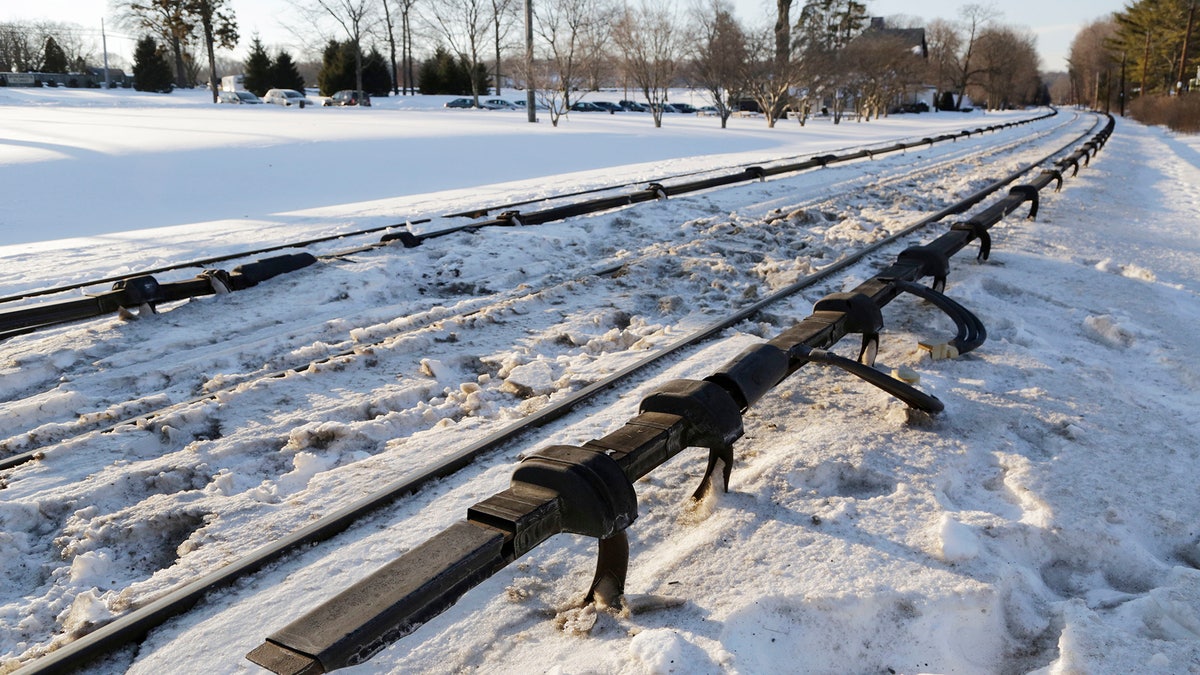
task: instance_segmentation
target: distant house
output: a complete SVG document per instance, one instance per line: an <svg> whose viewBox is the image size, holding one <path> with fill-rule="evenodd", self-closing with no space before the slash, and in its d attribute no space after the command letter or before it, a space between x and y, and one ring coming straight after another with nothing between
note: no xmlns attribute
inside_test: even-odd
<svg viewBox="0 0 1200 675"><path fill-rule="evenodd" d="M925 28L894 28L887 26L884 17L871 17L868 27L853 41L888 38L910 50L912 54L922 59L928 59L929 53ZM937 91L935 86L923 84L910 84L892 106L895 110L914 109L935 110Z"/></svg>
<svg viewBox="0 0 1200 675"><path fill-rule="evenodd" d="M907 45L912 49L913 53L927 59L929 54L924 28L893 28L887 27L884 17L871 17L869 25L857 39L866 38L868 39L873 36L882 36L893 37Z"/></svg>

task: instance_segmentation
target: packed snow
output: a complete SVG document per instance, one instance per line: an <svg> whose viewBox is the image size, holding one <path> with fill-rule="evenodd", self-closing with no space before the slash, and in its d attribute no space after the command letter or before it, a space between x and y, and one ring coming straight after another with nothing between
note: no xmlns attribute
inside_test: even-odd
<svg viewBox="0 0 1200 675"><path fill-rule="evenodd" d="M625 611L580 605L594 566L595 541L560 534L468 593L453 608L347 673L1200 673L1200 342L1200 140L1119 119L1112 141L1058 193L1044 191L1037 221L1015 214L994 228L992 260L976 264L971 249L954 258L947 293L983 319L989 341L961 359L932 361L916 342L950 330L933 307L905 298L888 305L879 368L911 370L947 407L932 419L833 369L803 368L748 411L728 490L691 501L707 457L693 448L639 481ZM904 153L547 225L464 232L411 249L384 247L280 277L249 290L172 305L130 321L112 315L0 341L0 458L37 449L38 459L0 473L0 671L13 671L76 637L546 406L864 245L884 238L1093 128L1094 116L1067 110L1029 126ZM644 115L574 114L559 127L527 124L523 112L442 110L444 98L378 99L370 110L210 105L204 91L171 94L0 88L0 172L8 197L0 203L0 296L284 242L393 224L420 232L463 223L451 211L909 140L1040 115L1044 112L900 115L868 123L784 120L773 130L758 119L667 116L660 130ZM264 672L243 657L271 633L465 515L467 507L505 487L519 456L550 444L580 444L620 427L647 394L671 378L703 378L739 353L805 317L823 294L852 289L909 243L933 239L946 224L927 229L600 396L600 400L388 508L351 530L218 592L90 672ZM356 238L317 246L324 253L364 243Z"/></svg>

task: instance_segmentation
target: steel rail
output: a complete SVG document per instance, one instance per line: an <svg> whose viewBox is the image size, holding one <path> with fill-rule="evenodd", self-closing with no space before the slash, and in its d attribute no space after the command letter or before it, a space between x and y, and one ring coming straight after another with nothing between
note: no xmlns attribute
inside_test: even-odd
<svg viewBox="0 0 1200 675"><path fill-rule="evenodd" d="M1023 125L1057 115L1057 109L1035 117L896 144L878 149L865 149L846 155L827 154L802 162L770 167L751 167L735 173L665 188L660 184L663 179L637 182L650 187L630 194L585 201L547 209L520 216L519 223L526 225L539 224L701 190L791 173L922 146ZM0 298L0 303L45 296L96 285L134 280L153 274L189 268L293 248L302 248L318 243L379 232L406 226L393 224L358 231L331 235L169 265L137 272L14 294ZM126 307L115 286L108 304L87 299L64 304L64 311L59 313L56 308L32 308L0 313L0 340L29 332L43 326L110 313L109 304ZM518 223L515 211L507 211L497 218L414 235L409 228L404 231L385 235L379 242L358 247L342 253L327 254L322 258L334 258L400 241L407 247L416 246L425 240L482 227L509 226ZM46 322L19 323L20 312L32 315L33 322L46 316ZM548 197L540 200L520 202L509 206L548 202L561 197ZM411 224L430 222L424 218Z"/></svg>
<svg viewBox="0 0 1200 675"><path fill-rule="evenodd" d="M88 433L110 433L118 428L131 423L149 420L178 408L212 399L224 391L240 386L240 382L214 392L169 404L160 408L110 423L99 429L88 429L63 438L55 439L52 443L60 443L69 438L75 438ZM289 373L301 371L312 365L324 363L334 359L351 355L354 350L344 350L297 366L259 375L257 379L264 380L281 377ZM38 458L44 445L0 459L0 470L8 469ZM613 273L620 266L600 268L576 277L576 281L587 277L600 276ZM1028 143L1030 139L1026 138L1013 143L986 149L989 152L1004 152L1022 144ZM347 252L340 252L318 257L318 260L336 259L363 250L355 248ZM884 179L879 185L884 185L898 181L912 179L912 172ZM917 171L917 173L933 171L940 168L940 164ZM636 259L623 261L622 266L635 263ZM467 316L480 310L472 310L457 316ZM1040 135L1052 134L1057 129L1050 129ZM959 161L955 160L943 160L943 165ZM524 297L539 291L532 290L519 297ZM363 247L368 250L375 250L375 245ZM442 317L438 320L452 319L455 317Z"/></svg>
<svg viewBox="0 0 1200 675"><path fill-rule="evenodd" d="M858 262L868 255L930 224L969 209L1026 173L1071 147L1089 131L1035 162L1026 165L959 202L806 277L728 316L597 382L591 384L569 397L464 448L448 459L418 475L394 481L373 493L324 517L280 540L259 548L237 561L203 576L167 594L24 666L19 673L67 673L114 649L139 640L152 629L191 608L210 592L227 586L300 548L325 541L348 529L357 521L420 489L431 481L446 477L469 465L481 456L530 431L544 426L568 414L581 403L685 347L705 340L713 335L750 317L766 306L796 293Z"/></svg>
<svg viewBox="0 0 1200 675"><path fill-rule="evenodd" d="M774 164L811 156L812 153L803 153L756 162L739 163L735 165L687 172L643 180L629 181L549 196L510 202L445 214L442 218L477 217L487 216L490 212L511 210L515 207L616 190L653 183L661 184L669 181L701 175L737 170L743 171L766 164ZM857 148L867 152L883 152L884 147L874 149L857 144L827 150L827 154L835 155ZM923 138L921 144L927 143L927 139ZM915 136L898 139L904 140ZM1032 121L1040 118L1031 118Z"/></svg>
<svg viewBox="0 0 1200 675"><path fill-rule="evenodd" d="M535 225L671 197L740 183L764 180L768 177L801 172L808 170L910 149L971 136L1019 126L1051 117L1058 114L1055 108L1048 113L1037 117L931 137L905 143L898 143L878 149L864 149L844 155L824 154L803 161L768 167L754 166L732 173L674 185L664 185L657 182L641 183L645 188L631 193L587 200L527 213L507 211L490 220L465 224L424 233L400 233L399 238L406 247L415 247L427 240L485 227L524 225Z"/></svg>
<svg viewBox="0 0 1200 675"><path fill-rule="evenodd" d="M865 341L878 338L882 308L918 279L934 277L934 287L943 286L951 258L973 240L983 240L988 229L1029 200L1037 204L1037 193L1062 175L1060 169L1044 171L1027 185L1015 187L1003 198L929 243L902 250L895 263L847 293L835 293L817 302L811 315L766 343L754 344L705 380L673 380L643 399L638 414L615 431L577 447L553 445L526 456L515 468L510 487L468 508L467 520L460 520L277 631L247 655L248 659L281 675L321 673L362 662L448 608L472 588L556 534L571 533L597 538L599 546L596 574L584 601L620 607L628 565L629 551L626 530L638 516L634 482L690 446L709 449L709 461L697 495L711 488L715 470L722 469L726 487L733 462L732 443L743 435L743 412L809 362L843 366L915 407L934 413L942 409L941 401L883 373L825 351L847 334L862 333ZM1091 158L1112 132L1112 116L1090 144L1060 161L1062 166Z"/></svg>

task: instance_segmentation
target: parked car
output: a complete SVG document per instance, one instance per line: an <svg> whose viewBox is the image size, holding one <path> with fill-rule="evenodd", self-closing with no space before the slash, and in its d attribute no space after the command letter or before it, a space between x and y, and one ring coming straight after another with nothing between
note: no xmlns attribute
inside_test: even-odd
<svg viewBox="0 0 1200 675"><path fill-rule="evenodd" d="M527 101L524 99L517 99L512 101L513 105L518 109L523 111L527 110ZM535 103L535 110L548 110L549 108L544 104L539 103Z"/></svg>
<svg viewBox="0 0 1200 675"><path fill-rule="evenodd" d="M578 101L570 105L570 111L583 112L608 112L606 109L599 106L594 103L586 101Z"/></svg>
<svg viewBox="0 0 1200 675"><path fill-rule="evenodd" d="M252 92L247 91L223 91L218 93L218 103L233 104L259 104L263 102Z"/></svg>
<svg viewBox="0 0 1200 675"><path fill-rule="evenodd" d="M463 109L476 107L472 98L457 98L443 104L445 108L456 108Z"/></svg>
<svg viewBox="0 0 1200 675"><path fill-rule="evenodd" d="M623 110L634 112L649 112L649 107L644 104L629 100L621 100L619 103Z"/></svg>
<svg viewBox="0 0 1200 675"><path fill-rule="evenodd" d="M607 101L595 101L594 104L606 110L611 113L620 112L624 109L619 105L615 103Z"/></svg>
<svg viewBox="0 0 1200 675"><path fill-rule="evenodd" d="M516 108L513 103L507 100L499 98L492 98L481 101L481 107L490 110L515 110Z"/></svg>
<svg viewBox="0 0 1200 675"><path fill-rule="evenodd" d="M685 103L677 103L679 102L670 104L672 106L676 109L677 112L685 114L694 114L698 112L697 108L689 104Z"/></svg>
<svg viewBox="0 0 1200 675"><path fill-rule="evenodd" d="M370 98L366 93L355 90L341 90L334 94L323 103L324 106L359 106L368 107L371 105Z"/></svg>
<svg viewBox="0 0 1200 675"><path fill-rule="evenodd" d="M275 104L287 107L296 106L302 108L313 103L300 92L290 89L269 89L262 99L263 103Z"/></svg>

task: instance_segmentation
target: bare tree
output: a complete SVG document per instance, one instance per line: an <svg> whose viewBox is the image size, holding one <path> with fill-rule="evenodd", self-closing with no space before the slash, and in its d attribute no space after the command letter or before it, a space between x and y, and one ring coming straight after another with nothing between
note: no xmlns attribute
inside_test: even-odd
<svg viewBox="0 0 1200 675"><path fill-rule="evenodd" d="M43 21L28 22L18 21L14 22L0 22L0 72L35 72L41 70L45 62L47 40L51 39L60 48L72 72L83 72L95 58L94 48L83 36L83 27L70 23Z"/></svg>
<svg viewBox="0 0 1200 675"><path fill-rule="evenodd" d="M746 95L753 99L765 116L769 128L773 128L792 100L792 90L800 78L800 63L792 58L778 59L776 32L772 26L748 33L746 44L746 57L742 70L741 77Z"/></svg>
<svg viewBox="0 0 1200 675"><path fill-rule="evenodd" d="M574 92L582 87L586 74L585 63L588 54L586 48L590 36L607 28L602 22L604 4L589 0L543 0L534 6L534 31L540 42L540 54L537 60L543 64L537 81L547 83L539 89L543 103L549 107L552 124L556 126L559 115L567 113L575 99Z"/></svg>
<svg viewBox="0 0 1200 675"><path fill-rule="evenodd" d="M741 98L744 87L743 66L747 59L746 35L733 13L732 5L725 0L710 0L709 5L696 9L693 20L695 25L693 32L696 37L692 52L695 80L710 96L718 113L722 128L726 128L734 104Z"/></svg>
<svg viewBox="0 0 1200 675"><path fill-rule="evenodd" d="M384 22L389 50L389 60L392 84L391 88L393 95L399 95L399 84L401 75L397 67L397 53L395 35L395 26L392 16L391 8L389 0L383 0L382 4L384 12Z"/></svg>
<svg viewBox="0 0 1200 675"><path fill-rule="evenodd" d="M1030 32L1018 32L1015 28L1004 26L993 26L980 33L977 40L976 59L981 72L978 82L972 86L972 98L983 102L988 109L1003 109L1032 103L1040 90L1039 60L1034 37Z"/></svg>
<svg viewBox="0 0 1200 675"><path fill-rule="evenodd" d="M661 127L664 105L667 101L668 90L676 74L683 49L683 41L676 28L678 22L673 6L668 3L656 4L651 0L643 0L633 8L627 5L624 12L613 26L613 40L622 54L624 70L640 90L650 106L655 127Z"/></svg>
<svg viewBox="0 0 1200 675"><path fill-rule="evenodd" d="M458 57L467 63L471 76L470 80L474 104L478 106L481 92L479 79L474 75L481 68L483 52L491 18L490 11L490 0L433 0L430 5L428 19L432 29L445 38L451 49Z"/></svg>
<svg viewBox="0 0 1200 675"><path fill-rule="evenodd" d="M363 69L362 48L363 37L373 28L377 20L375 0L300 0L306 3L300 7L314 24L320 25L322 17L332 19L342 30L353 46L355 59L356 91L363 91L362 74Z"/></svg>
<svg viewBox="0 0 1200 675"><path fill-rule="evenodd" d="M927 80L935 85L939 92L954 92L956 88L958 68L958 55L961 49L961 37L955 25L943 19L935 19L926 26L926 35L929 54L927 62Z"/></svg>
<svg viewBox="0 0 1200 675"><path fill-rule="evenodd" d="M860 121L868 121L886 114L890 106L897 102L909 85L918 81L923 67L923 56L913 52L912 45L898 37L884 33L869 32L850 42L846 49L844 62L852 75L854 88L856 109Z"/></svg>
<svg viewBox="0 0 1200 675"><path fill-rule="evenodd" d="M1068 58L1071 92L1069 100L1075 103L1089 102L1094 109L1102 107L1100 97L1101 85L1107 85L1114 69L1115 61L1108 47L1115 37L1118 27L1111 15L1086 25L1077 33L1071 44Z"/></svg>
<svg viewBox="0 0 1200 675"><path fill-rule="evenodd" d="M960 108L968 87L977 83L986 71L986 67L981 65L975 57L976 43L981 33L999 16L999 12L992 7L978 4L969 4L962 7L960 11L961 20L958 25L958 49L955 54L951 77L953 88L956 94L955 109Z"/></svg>
<svg viewBox="0 0 1200 675"><path fill-rule="evenodd" d="M529 89L530 82L551 83L555 86L541 86L534 89L534 97L537 108L545 111L551 122L552 126L556 127L563 116L567 111L567 107L564 101L564 92L562 88L557 86L555 79L555 67L552 61L545 59L535 59L532 63L532 72L528 71L523 62L518 70L523 81L524 88Z"/></svg>
<svg viewBox="0 0 1200 675"><path fill-rule="evenodd" d="M612 43L612 32L610 28L620 16L620 10L617 5L609 0L600 0L593 5L594 17L589 26L581 35L582 53L582 63L584 74L585 88L594 91L599 89L603 80L612 78L617 69L614 65L614 56L611 49Z"/></svg>
<svg viewBox="0 0 1200 675"><path fill-rule="evenodd" d="M47 23L7 22L0 25L0 68L10 72L40 72L45 54L46 38L51 37L53 34Z"/></svg>
<svg viewBox="0 0 1200 675"><path fill-rule="evenodd" d="M399 71L396 72L394 39L392 40L393 68L398 85L401 91L407 95L415 95L416 91L413 55L413 29L412 20L417 0L395 0L400 22L401 42ZM386 4L394 0L384 0ZM388 13L390 22L390 10Z"/></svg>
<svg viewBox="0 0 1200 675"><path fill-rule="evenodd" d="M186 0L185 12L197 19L203 32L203 41L205 46L209 68L209 88L213 103L217 102L219 82L215 56L215 46L231 49L236 46L238 39L237 27L231 8L226 5L226 0Z"/></svg>
<svg viewBox="0 0 1200 675"><path fill-rule="evenodd" d="M773 28L774 42L774 62L771 69L777 73L793 73L792 52L792 24L790 16L791 8L794 0L776 0L776 21ZM784 115L790 94L791 82L783 84L783 80L791 78L783 78L780 82L783 88L773 93L778 94L770 97L778 102L767 114L768 126L773 127L776 119Z"/></svg>
<svg viewBox="0 0 1200 675"><path fill-rule="evenodd" d="M517 0L491 0L492 14L492 23L495 53L494 70L494 88L497 96L501 94L502 78L501 70L503 42L516 17L514 12L518 6Z"/></svg>
<svg viewBox="0 0 1200 675"><path fill-rule="evenodd" d="M413 87L412 40L411 14L417 0L381 0L384 13L383 21L389 52L393 94L406 93L416 93ZM397 61L396 24L399 20L400 44L399 64Z"/></svg>
<svg viewBox="0 0 1200 675"><path fill-rule="evenodd" d="M118 23L133 32L149 31L163 41L170 48L173 58L177 86L184 87L190 84L186 63L192 58L187 52L189 44L193 38L195 24L188 15L183 0L130 0L118 9Z"/></svg>
<svg viewBox="0 0 1200 675"><path fill-rule="evenodd" d="M793 50L796 63L793 67L797 84L803 84L799 120L803 125L810 107L809 100L816 97L822 104L828 99L834 124L840 123L848 96L848 89L855 84L856 74L845 52L852 40L861 33L868 20L865 4L854 0L807 0L801 9L797 24Z"/></svg>

